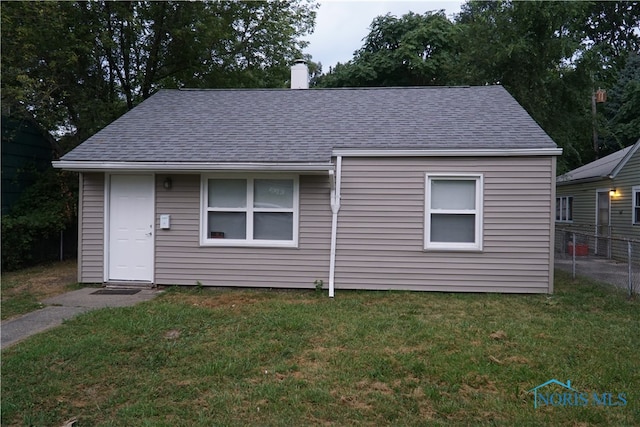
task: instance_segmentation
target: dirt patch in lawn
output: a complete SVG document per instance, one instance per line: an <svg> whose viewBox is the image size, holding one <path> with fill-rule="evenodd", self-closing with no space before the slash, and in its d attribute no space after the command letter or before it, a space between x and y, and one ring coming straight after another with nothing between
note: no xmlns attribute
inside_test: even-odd
<svg viewBox="0 0 640 427"><path fill-rule="evenodd" d="M239 309L246 306L256 304L265 300L260 294L243 292L228 291L215 294L204 294L190 295L180 294L172 295L171 298L174 301L197 307L213 309L223 308L234 309Z"/></svg>
<svg viewBox="0 0 640 427"><path fill-rule="evenodd" d="M28 292L42 299L48 298L69 291L69 285L77 283L77 262L73 260L61 262L28 268L26 269L2 274L2 301L16 294Z"/></svg>

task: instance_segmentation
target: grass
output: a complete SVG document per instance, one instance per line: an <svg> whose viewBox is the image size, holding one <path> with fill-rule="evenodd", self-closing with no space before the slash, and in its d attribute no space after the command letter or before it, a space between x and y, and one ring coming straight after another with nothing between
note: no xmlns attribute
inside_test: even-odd
<svg viewBox="0 0 640 427"><path fill-rule="evenodd" d="M1 319L5 320L43 307L41 300L78 288L76 282L77 260L72 260L37 266L13 272L3 272L0 286L1 296Z"/></svg>
<svg viewBox="0 0 640 427"><path fill-rule="evenodd" d="M572 425L640 425L640 372L638 368L640 325L639 301L627 299L623 293L585 281L577 282L558 271L554 296L385 292L338 292L334 301L313 292L170 290L161 297L134 307L97 310L80 316L51 331L33 337L2 352L2 425L59 425L75 416L79 426L340 425ZM527 391L553 377L585 393L626 393L627 405L615 407L533 407L533 395Z"/></svg>

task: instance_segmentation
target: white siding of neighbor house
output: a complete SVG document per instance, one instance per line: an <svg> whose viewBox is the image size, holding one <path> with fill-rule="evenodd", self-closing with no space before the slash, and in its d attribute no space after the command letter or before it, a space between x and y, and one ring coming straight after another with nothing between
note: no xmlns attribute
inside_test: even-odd
<svg viewBox="0 0 640 427"><path fill-rule="evenodd" d="M200 175L171 175L173 185L171 190L165 190L162 185L166 175L158 174L156 178L156 244L155 283L161 285L194 285L199 282L204 286L235 286L289 288L314 288L314 280L322 280L326 284L328 280L331 218L328 175L300 176L300 189L299 244L297 248L221 247L199 246L200 222ZM171 214L171 230L161 230L159 226L160 214Z"/></svg>
<svg viewBox="0 0 640 427"><path fill-rule="evenodd" d="M339 217L335 285L337 289L395 289L437 291L544 293L552 291L553 271L552 245L553 239L555 157L499 157L492 158L343 158L341 208ZM484 175L483 248L481 252L424 251L425 175L429 173L476 173Z"/></svg>
<svg viewBox="0 0 640 427"><path fill-rule="evenodd" d="M78 259L78 280L82 283L102 283L104 279L104 214L105 208L104 203L105 199L104 190L104 173L82 173L80 177L80 206Z"/></svg>
<svg viewBox="0 0 640 427"><path fill-rule="evenodd" d="M611 208L610 221L613 238L627 238L640 240L640 226L632 226L632 187L640 184L640 149L632 156L614 179L604 178L600 180L591 182L562 185L557 185L557 196L573 196L573 222L556 223L557 228L567 228L590 232L595 234L596 214L596 191L616 188L616 194L610 198ZM611 250L612 259L627 260L627 242L618 241L612 241ZM556 238L558 247L562 246L569 237L558 231ZM589 250L593 254L593 236L585 239L591 242Z"/></svg>

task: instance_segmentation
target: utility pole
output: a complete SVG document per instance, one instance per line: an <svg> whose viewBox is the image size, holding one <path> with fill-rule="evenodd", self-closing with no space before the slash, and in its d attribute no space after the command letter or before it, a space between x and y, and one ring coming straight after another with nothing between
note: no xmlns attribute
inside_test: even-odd
<svg viewBox="0 0 640 427"><path fill-rule="evenodd" d="M593 143L593 147L595 155L595 159L598 159L599 157L598 140L597 127L596 123L597 119L596 96L595 89L592 93L591 101L592 113L592 121Z"/></svg>
<svg viewBox="0 0 640 427"><path fill-rule="evenodd" d="M593 90L591 99L592 115L593 147L595 154L595 158L598 159L599 157L598 134L597 131L597 103L602 103L606 102L606 91L602 89L598 88L598 91Z"/></svg>

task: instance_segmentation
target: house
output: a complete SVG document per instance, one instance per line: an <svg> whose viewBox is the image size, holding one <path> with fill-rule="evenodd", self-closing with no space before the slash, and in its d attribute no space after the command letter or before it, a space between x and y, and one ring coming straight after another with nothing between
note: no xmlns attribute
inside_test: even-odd
<svg viewBox="0 0 640 427"><path fill-rule="evenodd" d="M556 156L562 152L505 89L499 86L330 89L161 90L65 155L55 166L80 173L79 282L120 282L163 285L235 286L281 288L314 288L314 283L324 283L332 297L336 289L354 289L537 293L552 293Z"/></svg>
<svg viewBox="0 0 640 427"><path fill-rule="evenodd" d="M627 243L621 239L631 239L640 241L640 139L635 144L557 177L556 212L556 228L567 232L557 232L557 238L567 240L567 233L575 231L582 234L593 236L585 240L582 252L576 245L576 254L591 254L627 261L628 253Z"/></svg>

